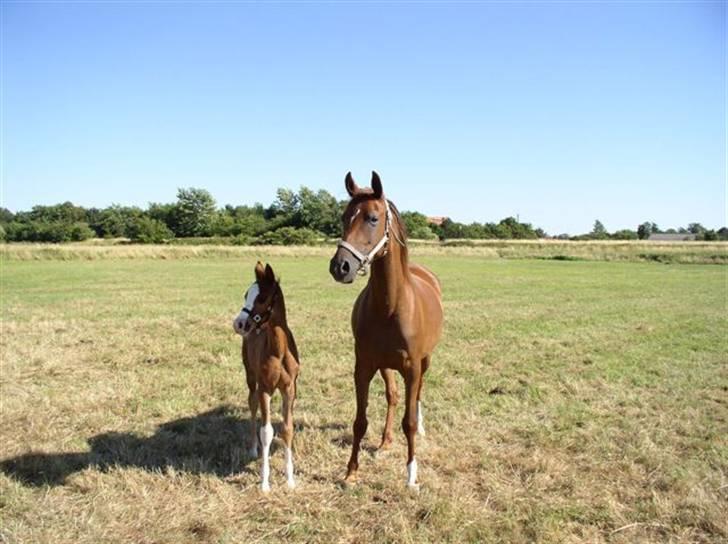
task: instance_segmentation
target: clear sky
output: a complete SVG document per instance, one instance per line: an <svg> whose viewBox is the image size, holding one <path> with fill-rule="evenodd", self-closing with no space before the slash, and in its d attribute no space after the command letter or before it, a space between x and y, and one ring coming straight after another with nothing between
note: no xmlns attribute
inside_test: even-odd
<svg viewBox="0 0 728 544"><path fill-rule="evenodd" d="M464 221L494 221L515 214L552 234L588 232L597 218L611 231L649 220L664 228L696 221L714 229L726 224L726 2L490 2L452 3L318 2L314 3L12 2L2 2L2 205L15 211L68 200L86 206L174 201L178 186L208 188L219 204L272 203L277 186L323 188L344 199L343 175L350 169L360 184L369 182L371 169L380 172L386 194L400 207Z"/></svg>

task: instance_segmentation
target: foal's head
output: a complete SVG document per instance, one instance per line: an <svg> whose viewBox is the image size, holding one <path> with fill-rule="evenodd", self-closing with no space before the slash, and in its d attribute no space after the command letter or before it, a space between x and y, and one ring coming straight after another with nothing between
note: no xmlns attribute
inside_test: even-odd
<svg viewBox="0 0 728 544"><path fill-rule="evenodd" d="M351 283L359 271L365 271L372 262L385 254L392 235L401 240L405 236L396 218L396 208L384 198L381 180L376 172L372 172L371 188L358 188L349 171L345 179L345 186L351 198L342 216L343 226L343 234L334 257L330 260L330 272L336 281L343 283Z"/></svg>
<svg viewBox="0 0 728 544"><path fill-rule="evenodd" d="M240 313L233 323L233 327L238 334L245 335L254 330L258 330L270 321L274 313L282 304L282 293L272 268L268 263L265 267L259 260L255 267L256 282L252 284L246 292L244 305Z"/></svg>

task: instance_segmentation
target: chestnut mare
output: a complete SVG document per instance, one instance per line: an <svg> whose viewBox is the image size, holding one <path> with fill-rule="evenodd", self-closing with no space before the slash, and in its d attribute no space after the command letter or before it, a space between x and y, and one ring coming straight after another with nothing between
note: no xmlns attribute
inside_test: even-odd
<svg viewBox="0 0 728 544"><path fill-rule="evenodd" d="M244 307L233 323L234 330L243 336L242 355L249 392L248 400L251 413L251 447L249 453L253 458L258 456L258 440L256 434L256 423L257 409L260 404L262 424L259 435L262 448L261 489L265 492L270 491L269 476L269 453L274 434L271 422L270 405L271 398L276 389L281 392L283 423L281 437L285 443L287 485L290 489L295 487L292 453L293 425L293 406L296 394L296 381L299 371L299 356L293 335L287 325L285 303L282 291L271 267L258 262L255 268L256 282L252 284L246 293Z"/></svg>
<svg viewBox="0 0 728 544"><path fill-rule="evenodd" d="M355 382L357 407L353 430L353 444L346 477L347 481L355 481L361 440L367 429L366 410L370 381L378 370L384 379L388 406L380 449L388 448L392 441L392 426L398 395L394 370L403 376L405 384L405 413L401 424L408 443L408 486L417 489L417 462L415 456L415 433L424 434L420 401L424 373L429 368L431 354L441 335L443 316L440 283L433 273L421 266L409 263L405 229L395 206L385 198L379 176L373 171L371 189L358 187L349 172L344 183L351 198L343 215L343 236L330 263L330 272L337 282L352 283L358 273L365 273L371 265L370 279L356 300L352 314L352 327L355 340Z"/></svg>

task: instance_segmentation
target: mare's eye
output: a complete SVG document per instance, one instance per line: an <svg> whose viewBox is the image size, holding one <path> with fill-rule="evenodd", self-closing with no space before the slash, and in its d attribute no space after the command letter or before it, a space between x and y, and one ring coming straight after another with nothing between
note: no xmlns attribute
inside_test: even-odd
<svg viewBox="0 0 728 544"><path fill-rule="evenodd" d="M367 219L372 225L376 225L376 224L378 221L378 217L375 215L369 215L367 218Z"/></svg>

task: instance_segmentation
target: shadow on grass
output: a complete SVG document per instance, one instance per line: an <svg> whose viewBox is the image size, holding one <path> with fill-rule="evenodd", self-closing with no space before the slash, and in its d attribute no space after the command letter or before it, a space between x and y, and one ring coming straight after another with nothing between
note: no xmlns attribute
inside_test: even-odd
<svg viewBox="0 0 728 544"><path fill-rule="evenodd" d="M151 437L142 437L133 433L112 432L99 434L87 439L91 450L86 453L29 453L0 461L0 471L28 485L38 486L49 485L62 485L70 474L92 466L104 471L114 467L137 467L152 471L163 471L168 468L195 474L211 474L223 477L252 469L247 466L256 460L247 456L250 420L237 417L232 406L225 405L195 416L178 419L162 424Z"/></svg>

